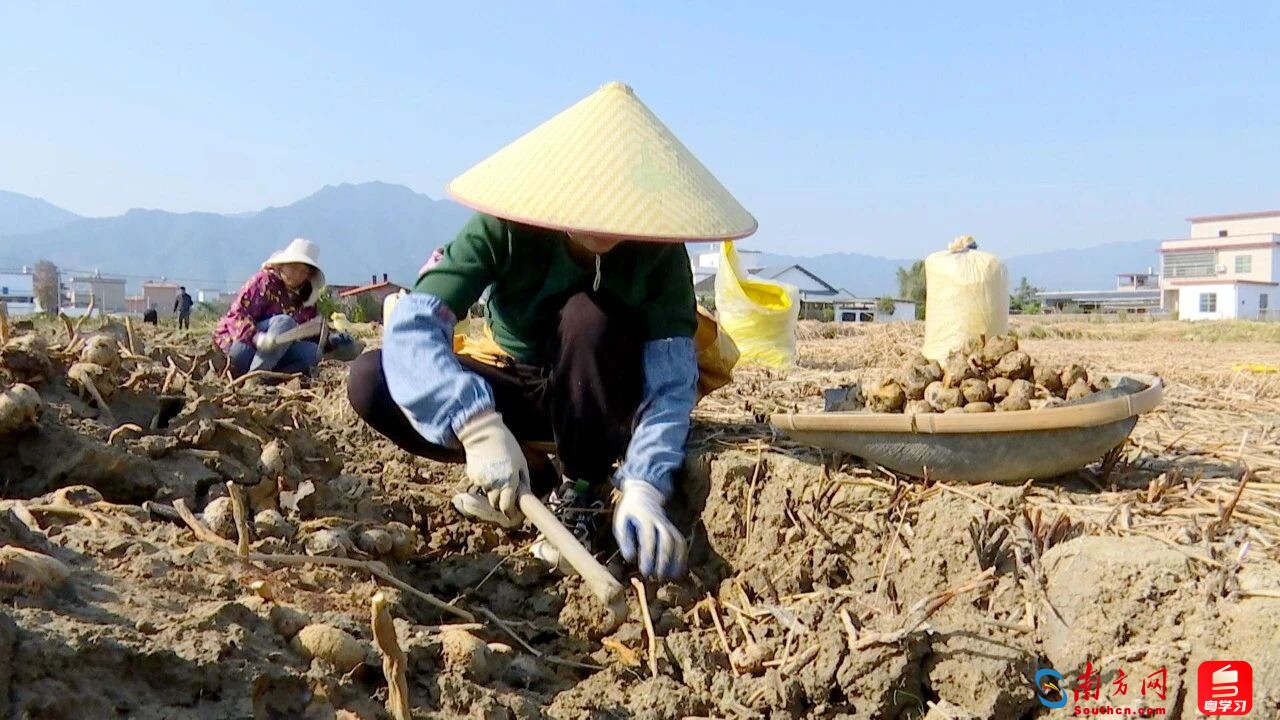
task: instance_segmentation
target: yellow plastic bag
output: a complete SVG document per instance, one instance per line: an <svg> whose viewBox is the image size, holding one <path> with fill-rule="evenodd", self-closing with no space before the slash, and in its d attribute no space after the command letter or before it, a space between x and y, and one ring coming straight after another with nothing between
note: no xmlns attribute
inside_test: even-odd
<svg viewBox="0 0 1280 720"><path fill-rule="evenodd" d="M969 235L956 238L947 250L931 254L925 261L927 295L926 299L925 336L922 352L927 359L942 361L953 351L962 348L967 340L984 336L990 337L1007 333L1009 296L1007 270L994 255L976 250L976 244Z"/></svg>
<svg viewBox="0 0 1280 720"><path fill-rule="evenodd" d="M330 326L335 330L341 332L349 332L353 329L353 325L345 313L335 311L330 315L329 322Z"/></svg>
<svg viewBox="0 0 1280 720"><path fill-rule="evenodd" d="M788 284L751 278L742 270L739 257L731 241L722 242L720 264L715 280L716 308L721 326L737 346L742 361L777 368L786 368L794 363L796 339L795 333L800 307L799 290Z"/></svg>
<svg viewBox="0 0 1280 720"><path fill-rule="evenodd" d="M453 348L456 355L467 357L489 366L498 367L503 367L511 362L511 358L496 341L487 323L481 322L480 328L482 333L480 337L473 337L469 327L456 327L453 339Z"/></svg>

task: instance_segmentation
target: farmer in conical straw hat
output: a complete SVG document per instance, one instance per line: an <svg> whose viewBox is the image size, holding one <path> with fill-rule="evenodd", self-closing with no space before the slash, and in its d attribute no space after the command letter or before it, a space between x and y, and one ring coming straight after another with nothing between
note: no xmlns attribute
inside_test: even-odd
<svg viewBox="0 0 1280 720"><path fill-rule="evenodd" d="M456 178L447 188L452 198L478 211L453 240L425 266L413 293L399 299L386 322L383 350L366 354L354 363L348 387L352 405L368 424L406 450L428 458L464 463L474 490L453 498L462 514L512 527L521 521L517 500L532 478L534 490L553 489L548 505L579 538L589 544L610 478L621 495L613 514L612 532L624 557L651 578L673 578L685 571L686 542L664 510L682 463L691 414L699 392L699 363L693 340L699 325L686 242L736 239L755 232L756 221L625 85L611 82ZM491 363L455 351L454 326L486 290ZM524 443L554 441L564 477ZM550 543L538 543L534 553L556 566L560 558Z"/></svg>
<svg viewBox="0 0 1280 720"><path fill-rule="evenodd" d="M231 374L238 377L252 370L273 370L281 372L308 372L320 362L323 353L315 340L286 341L278 339L282 334L317 317L316 304L325 289L325 276L319 265L319 247L308 239L296 238L285 248L272 254L238 292L229 309L216 327L213 336L214 343L227 355ZM356 345L349 336L332 335L326 350Z"/></svg>

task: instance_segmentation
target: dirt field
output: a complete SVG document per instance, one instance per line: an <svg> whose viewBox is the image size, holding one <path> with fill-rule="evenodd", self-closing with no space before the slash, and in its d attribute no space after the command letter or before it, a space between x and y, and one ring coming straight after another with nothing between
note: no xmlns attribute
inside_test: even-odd
<svg viewBox="0 0 1280 720"><path fill-rule="evenodd" d="M577 579L553 576L525 552L531 532L509 534L461 520L448 505L462 472L400 453L362 427L345 403L343 367L326 365L312 383L231 385L211 369L201 337L114 326L100 332L134 350L95 380L63 327L41 328L47 349L19 337L5 346L0 371L36 387L44 404L37 427L0 434L0 542L8 547L0 572L0 716L18 718L384 718L388 688L370 627L370 600L379 589L390 599L414 717L536 718L679 717L1046 718L1066 714L1038 702L1031 678L1050 666L1067 679L1068 696L1087 667L1101 677L1100 699L1080 706L1159 707L1170 717L1196 717L1195 667L1206 659L1248 660L1254 670L1254 717L1280 717L1280 373L1280 348L1268 327L1233 324L1231 332L1181 324L1020 324L1024 346L1038 360L1158 374L1168 383L1164 405L1143 419L1123 452L1076 475L1017 486L924 484L786 441L758 420L771 411L820 408L822 388L881 377L919 345L919 327L803 325L799 368L787 373L749 368L700 406L676 514L693 540L688 581L645 588L652 640L635 596L623 626L602 636L603 610ZM141 506L180 499L199 513L221 537L204 537ZM253 556L238 558L227 481L244 488ZM64 567L46 568L13 547L54 556ZM320 649L316 636L349 635ZM1162 689L1143 682L1164 670ZM168 423L150 427L163 407ZM452 605L441 610L423 592Z"/></svg>

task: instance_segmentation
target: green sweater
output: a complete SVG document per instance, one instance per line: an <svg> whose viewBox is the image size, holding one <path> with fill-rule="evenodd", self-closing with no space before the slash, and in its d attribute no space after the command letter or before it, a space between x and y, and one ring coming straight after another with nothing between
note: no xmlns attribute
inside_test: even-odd
<svg viewBox="0 0 1280 720"><path fill-rule="evenodd" d="M591 288L595 279L594 268L582 268L569 254L566 233L521 224L482 214L475 214L443 252L443 258L420 277L414 290L438 296L460 319L492 284L487 306L487 321L499 346L520 362L539 365L549 362L560 310L569 296ZM640 329L646 340L694 336L697 325L696 306L689 258L683 243L624 242L601 257L599 290L638 310L646 326Z"/></svg>

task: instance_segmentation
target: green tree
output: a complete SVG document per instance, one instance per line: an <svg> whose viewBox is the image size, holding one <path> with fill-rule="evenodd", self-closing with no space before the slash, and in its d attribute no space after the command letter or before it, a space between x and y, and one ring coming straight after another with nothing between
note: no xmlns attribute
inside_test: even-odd
<svg viewBox="0 0 1280 720"><path fill-rule="evenodd" d="M371 295L366 293L358 296L353 304L350 316L351 321L359 323L370 322L379 319L381 308Z"/></svg>
<svg viewBox="0 0 1280 720"><path fill-rule="evenodd" d="M893 315L896 311L896 303L892 297L885 296L878 299L876 304L876 308L879 313L886 315Z"/></svg>
<svg viewBox="0 0 1280 720"><path fill-rule="evenodd" d="M898 267L896 274L899 298L915 303L917 321L925 318L925 306L927 295L926 274L924 260L914 261L910 268Z"/></svg>
<svg viewBox="0 0 1280 720"><path fill-rule="evenodd" d="M205 302L196 302L193 315L198 321L215 321L225 315L230 306L229 303L221 302Z"/></svg>
<svg viewBox="0 0 1280 720"><path fill-rule="evenodd" d="M1024 275L1010 297L1010 308L1022 314L1040 314L1042 308L1041 303L1037 296L1043 290L1030 284Z"/></svg>
<svg viewBox="0 0 1280 720"><path fill-rule="evenodd" d="M338 312L340 308L330 289L326 288L317 300L316 306L318 315L327 320L334 312Z"/></svg>
<svg viewBox="0 0 1280 720"><path fill-rule="evenodd" d="M42 311L51 315L58 313L60 305L60 277L58 268L54 263L48 260L40 260L33 267L33 289L36 301Z"/></svg>

